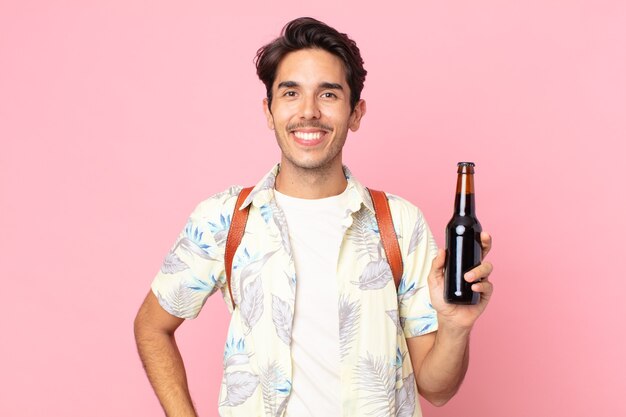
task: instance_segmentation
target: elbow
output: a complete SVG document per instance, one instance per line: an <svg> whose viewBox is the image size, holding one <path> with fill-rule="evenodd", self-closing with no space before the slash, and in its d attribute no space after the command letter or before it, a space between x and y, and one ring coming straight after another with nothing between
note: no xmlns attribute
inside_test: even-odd
<svg viewBox="0 0 626 417"><path fill-rule="evenodd" d="M133 330L135 337L136 338L137 338L139 333L140 333L142 328L142 324L139 318L139 315L137 315L134 320L133 323Z"/></svg>
<svg viewBox="0 0 626 417"><path fill-rule="evenodd" d="M445 405L449 400L449 398L445 399L439 398L435 398L433 399L426 399L430 402L429 403L436 407L441 407Z"/></svg>
<svg viewBox="0 0 626 417"><path fill-rule="evenodd" d="M143 314L143 306L142 306L137 313L134 319L133 324L133 329L135 337L136 339L138 336L145 328L146 327L144 318L145 314Z"/></svg>
<svg viewBox="0 0 626 417"><path fill-rule="evenodd" d="M135 339L137 343L150 337L155 331L151 322L148 318L146 313L142 307L138 312L133 322L133 331Z"/></svg>
<svg viewBox="0 0 626 417"><path fill-rule="evenodd" d="M136 317L133 323L133 331L136 343L138 344L143 337L144 335L143 331L146 329L140 319Z"/></svg>
<svg viewBox="0 0 626 417"><path fill-rule="evenodd" d="M456 391L449 393L422 393L422 397L428 401L431 404L436 407L441 407L448 403L453 396L455 395Z"/></svg>

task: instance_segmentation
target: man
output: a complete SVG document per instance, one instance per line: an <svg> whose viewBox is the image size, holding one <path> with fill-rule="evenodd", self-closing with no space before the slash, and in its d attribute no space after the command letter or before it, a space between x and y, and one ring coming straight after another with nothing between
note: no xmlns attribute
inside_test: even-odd
<svg viewBox="0 0 626 417"><path fill-rule="evenodd" d="M134 322L139 352L150 380L167 416L195 416L182 361L173 333L186 318L195 318L208 296L220 289L232 314L224 356L224 372L218 408L221 416L421 416L417 392L436 406L444 404L457 392L469 363L469 332L489 301L493 285L487 280L492 268L486 261L465 276L474 290L481 293L481 303L471 306L448 305L443 301L443 268L445 252L437 249L431 233L419 209L395 195L388 198L405 268L397 290L380 241L371 200L366 190L342 164L342 150L349 130L356 131L367 108L360 96L366 73L357 45L345 35L316 20L302 17L287 24L279 38L257 51L257 73L268 89L263 105L269 128L273 130L282 153L280 163L259 182L240 207L234 205L241 188L235 186L200 203L164 262ZM233 261L230 289L225 277L224 248L233 210L251 207L245 234ZM485 232L482 237L485 255L491 247L491 238Z"/></svg>

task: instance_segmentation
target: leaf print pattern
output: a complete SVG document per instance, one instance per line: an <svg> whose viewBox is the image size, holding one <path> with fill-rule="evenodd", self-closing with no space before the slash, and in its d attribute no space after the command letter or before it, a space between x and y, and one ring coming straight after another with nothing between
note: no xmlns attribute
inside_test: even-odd
<svg viewBox="0 0 626 417"><path fill-rule="evenodd" d="M249 363L249 357L246 351L245 340L246 339L240 338L236 340L231 337L227 342L225 347L224 356L224 369L227 369L229 367L239 365L245 365Z"/></svg>
<svg viewBox="0 0 626 417"><path fill-rule="evenodd" d="M237 250L234 257L232 269L235 270L243 268L249 264L252 260L247 248L243 248L243 250ZM240 286L235 284L234 280L231 280L231 287L232 295L236 304L239 304L241 300L241 295L239 290ZM243 280L240 279L239 282L243 284Z"/></svg>
<svg viewBox="0 0 626 417"><path fill-rule="evenodd" d="M236 196L240 193L243 187L239 186L232 186L227 189L212 196L212 199L217 200L223 200L226 198Z"/></svg>
<svg viewBox="0 0 626 417"><path fill-rule="evenodd" d="M222 247L225 246L226 241L230 226L231 222L231 213L223 214L223 212L220 216L219 222L208 222L208 225L217 245Z"/></svg>
<svg viewBox="0 0 626 417"><path fill-rule="evenodd" d="M220 288L222 284L216 280L215 276L211 276L211 283L209 283L196 277L193 277L193 283L186 287L192 290L203 292L209 296L211 295Z"/></svg>
<svg viewBox="0 0 626 417"><path fill-rule="evenodd" d="M401 317L401 322L404 329L408 325L410 329L409 333L412 336L418 336L429 332L433 330L437 324L437 320L436 311L432 310L418 316L405 317L403 321Z"/></svg>
<svg viewBox="0 0 626 417"><path fill-rule="evenodd" d="M240 269L245 266L254 261L257 257L252 257L249 252L247 247L244 247L243 250L238 250L235 255L233 265L233 269Z"/></svg>
<svg viewBox="0 0 626 417"><path fill-rule="evenodd" d="M166 256L161 267L161 271L166 274L174 274L189 268L189 266L184 262L171 250Z"/></svg>
<svg viewBox="0 0 626 417"><path fill-rule="evenodd" d="M291 255L291 247L289 238L289 234L287 221L283 211L276 203L274 199L270 202L270 206L272 213L273 219L280 233L283 248L290 257Z"/></svg>
<svg viewBox="0 0 626 417"><path fill-rule="evenodd" d="M272 294L272 319L278 336L288 347L291 343L291 333L293 318L293 313L288 303L284 301L280 298Z"/></svg>
<svg viewBox="0 0 626 417"><path fill-rule="evenodd" d="M438 248L433 235L431 234L428 239L428 246L430 251L429 255L434 258L437 254Z"/></svg>
<svg viewBox="0 0 626 417"><path fill-rule="evenodd" d="M401 368L403 364L404 360L404 356L403 356L401 351L399 347L397 347L396 350L396 358L395 363L396 369Z"/></svg>
<svg viewBox="0 0 626 417"><path fill-rule="evenodd" d="M174 251L178 248L190 254L194 254L202 258L209 260L217 260L195 242L189 239L190 238L182 237L178 242L174 249Z"/></svg>
<svg viewBox="0 0 626 417"><path fill-rule="evenodd" d="M243 255L237 258L237 263L232 267L235 269L241 268L241 272L238 281L241 285L233 285L233 294L238 305L244 298L243 289L246 288L246 281L249 281L259 277L262 269L270 258L276 253L276 251L268 252L260 259L250 256L247 248L244 248ZM239 286L242 285L242 291L240 295L239 291ZM243 265L246 261L248 263L243 266ZM261 296L263 294L261 289ZM261 285L260 281L258 285Z"/></svg>
<svg viewBox="0 0 626 417"><path fill-rule="evenodd" d="M179 239L172 251L173 253L179 248L187 253L191 256L196 255L208 260L218 260L209 253L210 246L203 240L204 231L202 231L190 221L187 224L184 231L184 236Z"/></svg>
<svg viewBox="0 0 626 417"><path fill-rule="evenodd" d="M398 335L402 334L402 329L400 325L399 318L398 310L388 310L390 311L386 311L386 313L391 319L395 325L396 326Z"/></svg>
<svg viewBox="0 0 626 417"><path fill-rule="evenodd" d="M240 365L246 365L250 363L248 355L244 354L234 354L236 355L229 356L224 362L224 369L227 369L228 367Z"/></svg>
<svg viewBox="0 0 626 417"><path fill-rule="evenodd" d="M289 399L289 397L285 397L282 401L279 407L274 415L275 417L279 417L282 416L283 412L283 411L286 407Z"/></svg>
<svg viewBox="0 0 626 417"><path fill-rule="evenodd" d="M347 237L354 242L358 252L359 257L368 256L370 260L374 261L380 258L378 243L379 243L377 227L373 218L373 216L364 210L360 210L353 215L353 222L350 228L347 232Z"/></svg>
<svg viewBox="0 0 626 417"><path fill-rule="evenodd" d="M348 167L344 165L342 168L344 173L344 175L348 181L352 179L353 178L353 174L352 173Z"/></svg>
<svg viewBox="0 0 626 417"><path fill-rule="evenodd" d="M416 250L417 247L421 240L425 230L425 223L421 217L419 217L415 224L413 232L410 239L408 253L409 255Z"/></svg>
<svg viewBox="0 0 626 417"><path fill-rule="evenodd" d="M261 184L256 186L247 197L242 205L245 206L249 204L253 201L257 194L264 191L269 190L274 188L275 182L276 174L272 175L271 174L266 176Z"/></svg>
<svg viewBox="0 0 626 417"><path fill-rule="evenodd" d="M396 371L396 382L402 380L402 368L405 357L407 353L406 351L404 355L403 355L399 347L397 347L396 352L396 359L395 363Z"/></svg>
<svg viewBox="0 0 626 417"><path fill-rule="evenodd" d="M189 221L186 226L184 231L185 235L189 240L195 244L201 249L205 250L209 248L209 245L203 242L203 238L204 232L199 227L195 226L193 222Z"/></svg>
<svg viewBox="0 0 626 417"><path fill-rule="evenodd" d="M373 290L380 289L386 286L388 282L390 282L392 278L392 274L389 265L385 259L381 259L369 262L365 267L360 277L358 282L352 281L353 284L358 285L361 290Z"/></svg>
<svg viewBox="0 0 626 417"><path fill-rule="evenodd" d="M268 364L268 366L261 370L262 387L265 411L265 416L277 417L281 415L287 403L291 389L291 381L285 375L281 367L275 361Z"/></svg>
<svg viewBox="0 0 626 417"><path fill-rule="evenodd" d="M224 378L227 393L224 402L220 405L233 406L237 406L242 404L249 398L250 398L256 389L259 383L259 378L258 376L246 371L235 371L237 372L225 373Z"/></svg>
<svg viewBox="0 0 626 417"><path fill-rule="evenodd" d="M366 400L365 406L368 411L366 414L377 417L386 417L395 415L395 365L386 363L383 357L373 357L369 352L365 358L361 357L355 371L359 391L365 392L361 397Z"/></svg>
<svg viewBox="0 0 626 417"><path fill-rule="evenodd" d="M268 204L263 204L260 208L260 213L265 223L268 224L273 214L271 208Z"/></svg>
<svg viewBox="0 0 626 417"><path fill-rule="evenodd" d="M398 301L400 304L404 302L409 298L416 294L417 290L415 282L411 282L411 284L407 286L407 279L406 275L403 275L399 285L397 293L398 293Z"/></svg>
<svg viewBox="0 0 626 417"><path fill-rule="evenodd" d="M342 360L349 352L351 343L357 332L359 323L361 306L359 301L350 302L348 295L342 294L339 299L339 326L340 356Z"/></svg>
<svg viewBox="0 0 626 417"><path fill-rule="evenodd" d="M156 295L162 307L171 314L178 317L187 318L195 317L197 313L195 307L197 303L203 303L206 294L199 292L187 287L181 287L174 290L166 296L161 294L160 292Z"/></svg>
<svg viewBox="0 0 626 417"><path fill-rule="evenodd" d="M416 401L415 379L413 372L410 375L403 379L403 384L400 388L396 390L395 396L396 412L395 417L412 417L415 411Z"/></svg>
<svg viewBox="0 0 626 417"><path fill-rule="evenodd" d="M267 252L261 259L256 259L249 257L250 261L247 265L243 267L240 276L241 281L243 282L251 278L259 275L262 269L267 262L277 251ZM247 252L247 248L245 251Z"/></svg>
<svg viewBox="0 0 626 417"><path fill-rule="evenodd" d="M290 276L286 271L285 273L286 275L288 280L292 296L293 294L294 296L296 289L296 276L297 275L293 274Z"/></svg>
<svg viewBox="0 0 626 417"><path fill-rule="evenodd" d="M243 320L250 331L259 320L260 319L264 309L263 302L263 290L260 274L256 279L249 283L244 287L246 291L242 291L242 298L240 307Z"/></svg>

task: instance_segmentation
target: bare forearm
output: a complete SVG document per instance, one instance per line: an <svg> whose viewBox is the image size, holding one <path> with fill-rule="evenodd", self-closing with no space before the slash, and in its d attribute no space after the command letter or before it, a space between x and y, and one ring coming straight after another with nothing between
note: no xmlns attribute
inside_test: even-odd
<svg viewBox="0 0 626 417"><path fill-rule="evenodd" d="M138 351L150 382L165 412L168 417L197 417L189 392L184 365L173 335L155 331L139 330L135 329Z"/></svg>
<svg viewBox="0 0 626 417"><path fill-rule="evenodd" d="M432 403L436 405L443 405L457 392L462 382L467 370L469 362L469 330L452 329L441 326L437 332L434 346L423 361L416 381L421 394Z"/></svg>

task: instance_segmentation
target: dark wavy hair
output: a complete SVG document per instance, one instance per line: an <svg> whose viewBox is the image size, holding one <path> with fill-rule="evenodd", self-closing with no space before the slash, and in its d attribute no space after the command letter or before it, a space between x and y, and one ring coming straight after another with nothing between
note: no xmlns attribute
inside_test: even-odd
<svg viewBox="0 0 626 417"><path fill-rule="evenodd" d="M291 21L284 26L279 37L259 49L254 60L259 78L266 87L268 103L271 107L272 97L272 87L275 79L277 67L281 61L288 53L303 49L315 48L322 49L340 58L344 64L347 80L350 90L350 104L353 111L360 98L367 72L364 68L363 61L356 43L345 34L313 18L307 17L302 17Z"/></svg>

